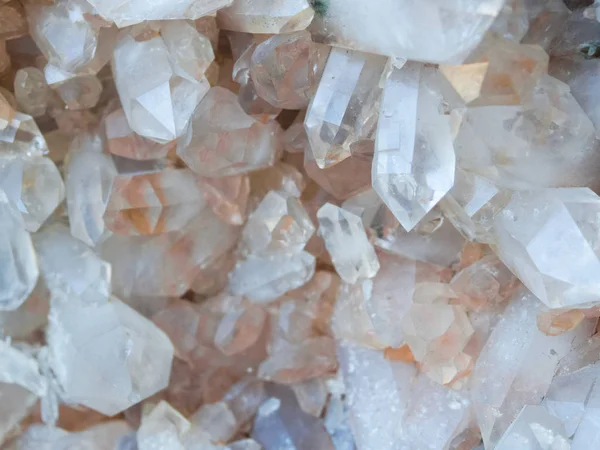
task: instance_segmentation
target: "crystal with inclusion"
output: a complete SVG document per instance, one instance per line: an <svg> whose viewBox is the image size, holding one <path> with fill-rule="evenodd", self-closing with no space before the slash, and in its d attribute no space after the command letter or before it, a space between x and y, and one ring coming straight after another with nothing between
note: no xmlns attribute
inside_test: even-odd
<svg viewBox="0 0 600 450"><path fill-rule="evenodd" d="M542 406L526 405L521 411L495 448L497 450L512 450L516 449L525 450L544 450L548 449L557 450L571 450L571 445L565 431L559 419L552 415Z"/></svg>
<svg viewBox="0 0 600 450"><path fill-rule="evenodd" d="M205 49L204 45L195 45L200 41L204 43L205 38L199 34L191 24L181 21L169 21L158 24L156 30L151 25L135 27L128 32L123 31L116 45L112 65L115 83L123 108L131 129L140 135L163 144L182 135L194 111L210 87L201 70L190 70L190 62L197 58L202 59ZM143 41L146 33L152 34L158 32L158 36Z"/></svg>
<svg viewBox="0 0 600 450"><path fill-rule="evenodd" d="M105 239L110 233L104 222L103 216L105 211L113 180L117 173L116 168L110 156L102 152L103 144L100 136L83 134L76 137L71 146L65 168L66 196L70 227L72 235L88 245L93 246Z"/></svg>
<svg viewBox="0 0 600 450"><path fill-rule="evenodd" d="M24 230L15 216L12 208L8 205L7 200L0 191L0 219L0 261L2 261L2 267L0 279L0 310L14 310L23 304L35 287L39 273L36 255L29 233Z"/></svg>
<svg viewBox="0 0 600 450"><path fill-rule="evenodd" d="M500 213L509 201L512 194L509 190L500 188L487 179L477 174L457 168L454 185L445 197L440 201L439 206L445 216L464 236L473 241L489 243L493 242L493 234L491 230L495 216Z"/></svg>
<svg viewBox="0 0 600 450"><path fill-rule="evenodd" d="M495 219L494 229L497 239L495 250L500 258L541 301L550 308L573 308L582 307L599 301L600 251L597 238L600 228L598 216L600 209L600 198L592 191L586 188L570 188L568 189L549 189L518 192L514 193L510 202Z"/></svg>
<svg viewBox="0 0 600 450"><path fill-rule="evenodd" d="M338 163L351 155L357 145L365 145L365 141L373 141L379 112L379 103L382 91L380 83L387 73L387 58L376 55L334 48L329 55L320 83L308 109L304 123L310 144L318 167L324 168Z"/></svg>
<svg viewBox="0 0 600 450"><path fill-rule="evenodd" d="M329 47L313 43L310 34L306 31L301 31L296 33L277 35L271 37L257 46L251 58L250 73L255 89L260 96L274 106L286 109L301 109L307 107L312 96L316 89L329 52Z"/></svg>
<svg viewBox="0 0 600 450"><path fill-rule="evenodd" d="M67 401L80 404L109 416L114 415L165 388L168 384L173 353L173 347L168 337L150 321L114 297L95 304L72 296L56 296L52 302L47 337L50 350L50 359L53 371Z"/></svg>
<svg viewBox="0 0 600 450"><path fill-rule="evenodd" d="M473 403L475 414L486 448L494 448L524 405L538 405L547 392L559 362L573 347L589 338L595 325L586 323L574 330L558 336L547 336L536 329L536 316L540 307L539 302L531 293L523 289L517 292L494 329L482 350L471 375L471 399Z"/></svg>
<svg viewBox="0 0 600 450"><path fill-rule="evenodd" d="M570 93L567 85L545 74L534 88L531 100L523 105L469 107L464 114L454 143L458 164L464 169L478 174L503 187L518 189L545 187L585 186L594 182L600 162L594 136L594 126Z"/></svg>
<svg viewBox="0 0 600 450"><path fill-rule="evenodd" d="M319 209L317 216L319 223L319 235L324 239L326 247L331 256L334 265L341 278L348 283L354 283L361 279L374 277L379 269L379 262L374 249L367 236L360 217L329 203Z"/></svg>
<svg viewBox="0 0 600 450"><path fill-rule="evenodd" d="M216 178L202 178L201 181L205 199L215 215L231 225L243 225L246 219L246 212L250 191L250 181L248 176L244 175L235 175L235 176Z"/></svg>
<svg viewBox="0 0 600 450"><path fill-rule="evenodd" d="M506 39L488 37L481 45L467 60L464 65L456 66L442 65L440 70L452 85L465 103L472 106L505 105L519 105L529 99L533 88L541 76L547 72L549 59L547 54L538 46L521 45Z"/></svg>
<svg viewBox="0 0 600 450"><path fill-rule="evenodd" d="M85 0L57 0L55 4L47 6L39 5L31 5L28 10L31 34L38 47L51 65L56 67L63 71L75 74L80 73L96 74L110 59L116 36L117 30L108 24L95 23L93 17L97 14L93 7Z"/></svg>
<svg viewBox="0 0 600 450"><path fill-rule="evenodd" d="M34 117L38 117L44 114L49 100L50 92L43 73L38 69L34 67L27 67L18 70L15 75L14 86L15 95L21 111Z"/></svg>
<svg viewBox="0 0 600 450"><path fill-rule="evenodd" d="M320 420L302 411L299 406L291 389L270 383L266 388L267 400L263 402L258 411L251 434L256 441L261 444L264 450L334 450L331 440Z"/></svg>
<svg viewBox="0 0 600 450"><path fill-rule="evenodd" d="M200 184L194 173L187 169L177 169L168 168L164 169L143 173L119 173L114 179L104 215L105 225L115 233L127 235L145 235L162 233L182 229L207 206Z"/></svg>
<svg viewBox="0 0 600 450"><path fill-rule="evenodd" d="M304 30L311 22L314 16L314 11L311 7L308 0L247 0L241 1L235 0L231 6L218 11L217 15L219 28L234 31L265 34L289 33Z"/></svg>
<svg viewBox="0 0 600 450"><path fill-rule="evenodd" d="M427 62L460 64L479 43L503 7L505 2L501 0L450 0L442 2L420 2L416 4L410 0L380 0L376 5L360 0L328 0L320 3L319 13L311 28L319 36L323 36L326 43L368 52Z"/></svg>
<svg viewBox="0 0 600 450"><path fill-rule="evenodd" d="M270 191L258 206L250 215L244 229L242 237L242 252L256 256L266 256L280 254L292 254L302 250L314 232L315 228L308 214L296 197L286 197L275 191Z"/></svg>
<svg viewBox="0 0 600 450"><path fill-rule="evenodd" d="M38 396L46 394L47 386L46 380L41 375L39 366L36 359L32 356L12 346L4 340L0 340L0 365L3 369L0 373L0 383L10 383L19 385Z"/></svg>
<svg viewBox="0 0 600 450"><path fill-rule="evenodd" d="M314 256L304 251L290 255L283 254L265 258L250 257L243 261L239 262L231 273L229 283L229 290L236 294L245 296L253 302L264 303L272 301L288 291L303 286L313 277L316 262Z"/></svg>
<svg viewBox="0 0 600 450"><path fill-rule="evenodd" d="M132 131L122 108L120 108L107 115L105 119L104 124L106 134L108 151L113 154L126 158L140 160L157 159L166 157L169 151L176 146L173 142L165 144L158 143L143 137Z"/></svg>
<svg viewBox="0 0 600 450"><path fill-rule="evenodd" d="M132 25L146 21L173 20L174 19L190 19L194 20L214 12L219 9L231 4L233 0L161 0L149 2L145 0L93 0L89 1L104 18L115 23L119 28L123 28Z"/></svg>
<svg viewBox="0 0 600 450"><path fill-rule="evenodd" d="M433 69L424 67L420 64L410 62L399 68L395 67L386 82L384 90L376 139L372 171L373 187L407 231L411 230L442 198L452 187L454 181L455 161L451 132L448 121L441 111L442 100L439 88L439 74Z"/></svg>
<svg viewBox="0 0 600 450"><path fill-rule="evenodd" d="M82 302L97 303L105 302L110 297L111 275L111 269L110 264L98 257L92 249L73 237L67 227L57 223L53 223L34 235L34 244L38 256L41 276L52 295L67 295Z"/></svg>
<svg viewBox="0 0 600 450"><path fill-rule="evenodd" d="M24 227L29 231L37 231L64 199L64 185L58 169L54 163L48 158L37 156L25 157L27 156L1 155L0 160L0 188L6 195L10 204L21 217Z"/></svg>
<svg viewBox="0 0 600 450"><path fill-rule="evenodd" d="M252 171L273 165L280 147L279 126L275 121L263 124L246 114L241 107L235 95L229 90L219 87L213 87L206 95L193 115L186 133L178 141L177 153L194 172L210 177L228 176Z"/></svg>
<svg viewBox="0 0 600 450"><path fill-rule="evenodd" d="M258 198L262 198L270 191L276 191L287 197L300 197L305 188L305 182L302 174L295 166L282 162L278 162L274 165L266 169L252 172L249 177L250 177L252 196Z"/></svg>
<svg viewBox="0 0 600 450"><path fill-rule="evenodd" d="M8 115L7 126L0 128L0 152L5 153L11 153L23 155L42 155L48 152L48 147L43 136L34 120L31 116L17 112Z"/></svg>

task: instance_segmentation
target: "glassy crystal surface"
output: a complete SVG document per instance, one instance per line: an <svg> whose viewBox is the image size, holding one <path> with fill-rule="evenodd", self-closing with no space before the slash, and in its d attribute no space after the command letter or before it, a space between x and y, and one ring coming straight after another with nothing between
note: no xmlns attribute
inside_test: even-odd
<svg viewBox="0 0 600 450"><path fill-rule="evenodd" d="M407 231L411 230L439 201L452 187L454 178L455 161L451 135L447 120L440 111L442 99L436 85L438 73L417 63L409 63L400 68L394 68L386 82L379 118L372 171L373 187Z"/></svg>
<svg viewBox="0 0 600 450"><path fill-rule="evenodd" d="M37 125L32 117L18 112L6 110L4 122L8 124L0 129L0 151L3 153L8 153L24 155L42 155L48 152L48 148L45 140Z"/></svg>
<svg viewBox="0 0 600 450"><path fill-rule="evenodd" d="M49 90L43 73L38 69L34 67L26 67L28 68L19 69L15 75L14 85L15 95L20 109L25 113L35 117L41 116L46 112L46 108L49 100Z"/></svg>
<svg viewBox="0 0 600 450"><path fill-rule="evenodd" d="M202 71L189 72L190 60L203 57L205 47L197 44L197 40L204 42L203 38L192 25L186 22L169 21L158 24L157 29L142 25L121 33L113 54L112 66L115 82L123 108L131 129L140 135L163 144L182 135L194 111L210 87ZM152 35L159 33L145 40L147 34Z"/></svg>
<svg viewBox="0 0 600 450"><path fill-rule="evenodd" d="M272 34L283 33L289 33L304 30L311 22L314 16L314 12L307 0L251 0L242 2L236 1L229 7L223 9L218 12L218 24L222 29L252 33Z"/></svg>
<svg viewBox="0 0 600 450"><path fill-rule="evenodd" d="M209 91L193 114L186 132L178 141L177 153L193 171L205 176L225 176L243 173L273 165L279 150L279 126L273 121L263 124L245 113L241 107L235 95L229 90L219 87L214 87Z"/></svg>
<svg viewBox="0 0 600 450"><path fill-rule="evenodd" d="M380 265L372 245L369 241L366 234L360 217L329 203L319 209L317 216L319 223L319 235L324 239L326 247L331 256L334 265L341 278L348 283L354 283L361 279L374 277L379 269Z"/></svg>
<svg viewBox="0 0 600 450"><path fill-rule="evenodd" d="M322 169L340 162L349 157L354 151L354 146L366 145L364 141L373 140L377 121L382 90L380 80L385 77L387 59L378 55L333 48L329 56L320 83L308 109L304 123L309 141L317 164Z"/></svg>

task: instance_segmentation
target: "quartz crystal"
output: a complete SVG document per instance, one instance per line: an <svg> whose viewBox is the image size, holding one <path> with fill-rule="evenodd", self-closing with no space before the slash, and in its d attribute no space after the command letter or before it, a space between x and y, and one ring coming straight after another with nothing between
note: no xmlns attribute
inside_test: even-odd
<svg viewBox="0 0 600 450"><path fill-rule="evenodd" d="M43 136L33 118L28 115L8 110L4 121L8 124L0 130L0 150L3 154L7 153L25 155L29 156L34 155L42 155L48 152L48 148Z"/></svg>
<svg viewBox="0 0 600 450"><path fill-rule="evenodd" d="M122 31L115 48L112 63L115 82L123 108L131 129L140 135L164 144L182 135L194 111L210 87L200 67L196 67L190 60L203 57L206 47L207 39L198 33L192 25L186 22L168 21L159 24L157 29L140 26L134 28L129 32ZM159 33L145 40L145 34Z"/></svg>
<svg viewBox="0 0 600 450"><path fill-rule="evenodd" d="M128 0L125 2L113 0L91 0L89 3L105 18L114 23L120 28L146 21L170 20L175 19L197 19L202 16L209 14L232 3L232 0L160 0L149 3L144 0Z"/></svg>
<svg viewBox="0 0 600 450"><path fill-rule="evenodd" d="M289 33L304 30L311 22L314 16L314 12L307 0L250 0L246 1L234 1L232 5L219 11L217 16L219 27L228 30L252 33L272 34L283 33Z"/></svg>
<svg viewBox="0 0 600 450"><path fill-rule="evenodd" d="M276 35L258 45L252 54L250 66L250 76L258 94L274 106L286 109L299 109L307 106L316 89L329 52L329 47L312 42L310 34L306 31L301 31L296 33Z"/></svg>
<svg viewBox="0 0 600 450"><path fill-rule="evenodd" d="M46 68L46 78L50 86L58 95L64 103L66 108L70 110L76 110L89 109L94 107L98 104L103 87L101 81L94 75L79 75L70 77L58 76L57 79L49 79L48 72Z"/></svg>
<svg viewBox="0 0 600 450"><path fill-rule="evenodd" d="M596 285L600 269L596 243L596 235L598 228L597 212L600 207L600 200L596 194L585 188L571 188L569 189L550 189L516 192L509 203L495 219L494 226L497 242L495 249L502 260L537 297L550 308L578 307L598 301Z"/></svg>
<svg viewBox="0 0 600 450"><path fill-rule="evenodd" d="M206 95L192 116L186 133L178 141L177 153L193 171L205 176L224 176L244 173L272 165L279 150L279 126L274 122L262 124L245 113L232 92L220 87L213 87Z"/></svg>
<svg viewBox="0 0 600 450"><path fill-rule="evenodd" d="M19 385L39 396L45 395L47 387L46 381L41 375L38 363L34 357L10 345L5 341L0 341L0 362L3 370L0 376L0 383L10 383Z"/></svg>
<svg viewBox="0 0 600 450"><path fill-rule="evenodd" d="M387 75L387 59L380 56L359 52L339 49L332 49L316 92L309 106L304 123L314 158L320 168L325 168L340 162L354 153L354 146L364 146L366 141L373 141L379 112L378 108L382 91L379 81Z"/></svg>
<svg viewBox="0 0 600 450"><path fill-rule="evenodd" d="M34 117L38 117L44 114L49 100L50 93L43 73L38 69L34 67L26 67L28 68L19 69L15 75L14 88L15 86L15 95L21 111Z"/></svg>
<svg viewBox="0 0 600 450"><path fill-rule="evenodd" d="M358 0L329 0L318 3L316 23L312 25L317 34L322 34L327 43L363 51L421 61L437 63L461 63L477 45L502 9L504 2L500 0L451 0L441 3L424 3L416 5L409 0L381 0L375 6Z"/></svg>
<svg viewBox="0 0 600 450"><path fill-rule="evenodd" d="M440 200L452 188L454 177L455 161L449 124L440 110L442 100L436 82L437 73L416 63L408 63L400 68L394 68L385 84L377 133L372 173L373 185L377 192L406 230L410 231Z"/></svg>
<svg viewBox="0 0 600 450"><path fill-rule="evenodd" d="M328 202L317 213L319 224L319 234L323 237L326 246L332 258L333 263L341 278L348 283L354 283L361 279L374 277L379 269L379 263L373 247L369 241L359 217Z"/></svg>
<svg viewBox="0 0 600 450"><path fill-rule="evenodd" d="M551 449L562 450L570 450L571 447L561 423L557 418L548 413L546 409L540 406L533 406L529 405L524 407L498 444L495 447L496 450L510 450L518 448L525 450Z"/></svg>

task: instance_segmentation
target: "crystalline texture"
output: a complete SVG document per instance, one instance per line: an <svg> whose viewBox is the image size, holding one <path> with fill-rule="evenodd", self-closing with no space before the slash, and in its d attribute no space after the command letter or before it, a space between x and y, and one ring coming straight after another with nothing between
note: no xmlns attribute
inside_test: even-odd
<svg viewBox="0 0 600 450"><path fill-rule="evenodd" d="M408 63L401 68L394 68L385 85L376 140L372 177L374 188L406 230L410 231L440 200L453 186L455 160L450 129L447 120L440 111L441 97L436 87L436 72L417 63Z"/></svg>
<svg viewBox="0 0 600 450"><path fill-rule="evenodd" d="M373 247L369 241L361 221L360 217L329 203L319 209L317 216L319 223L319 234L323 239L338 273L343 280L349 283L354 283L361 279L374 277L379 269L379 263Z"/></svg>
<svg viewBox="0 0 600 450"><path fill-rule="evenodd" d="M546 409L540 406L530 406L523 406L523 408L513 423L496 446L495 450L511 450L515 449L530 450L541 450L545 449L562 450L570 450L571 447L563 426L557 418L548 413Z"/></svg>
<svg viewBox="0 0 600 450"><path fill-rule="evenodd" d="M247 1L234 1L233 5L219 11L217 16L219 27L228 30L255 33L269 34L288 33L304 30L311 22L314 16L314 12L307 0L249 0Z"/></svg>
<svg viewBox="0 0 600 450"><path fill-rule="evenodd" d="M380 56L333 48L329 56L321 80L307 112L304 124L315 159L319 167L324 168L337 163L349 157L354 151L353 146L365 145L365 141L373 140L378 116L378 108L382 90L379 81L385 76L387 59Z"/></svg>

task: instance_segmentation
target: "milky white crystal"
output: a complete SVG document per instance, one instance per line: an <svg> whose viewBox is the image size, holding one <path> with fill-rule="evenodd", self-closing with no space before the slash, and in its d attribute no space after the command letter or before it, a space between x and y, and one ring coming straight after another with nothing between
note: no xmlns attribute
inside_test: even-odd
<svg viewBox="0 0 600 450"><path fill-rule="evenodd" d="M307 0L246 0L242 1L234 1L232 5L218 12L218 21L219 27L228 30L252 33L272 34L283 33L289 33L305 29L310 23L314 16L314 12Z"/></svg>

